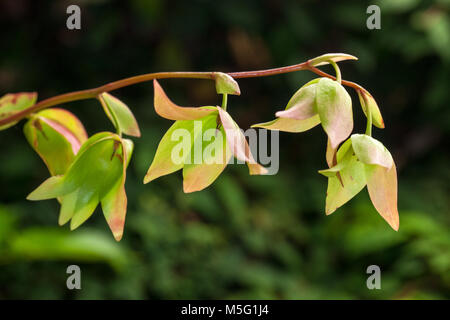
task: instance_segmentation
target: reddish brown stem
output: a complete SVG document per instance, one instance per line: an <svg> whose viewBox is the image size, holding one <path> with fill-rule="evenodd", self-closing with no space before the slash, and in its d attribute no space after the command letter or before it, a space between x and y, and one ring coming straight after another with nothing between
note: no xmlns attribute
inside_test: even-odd
<svg viewBox="0 0 450 320"><path fill-rule="evenodd" d="M37 111L60 104L81 100L95 98L101 93L115 90L124 87L156 79L176 78L215 79L215 72L161 72L159 73L151 73L127 78L106 84L102 86L95 88L72 92L52 97L41 101L29 108L0 120L0 126L13 122L18 121ZM261 77L287 73L302 70L309 70L323 77L327 77L333 79L337 78L309 65L309 61L298 64L277 68L253 71L236 72L228 73L228 75L234 78L240 78ZM355 83L342 80L342 84L359 90L362 88Z"/></svg>

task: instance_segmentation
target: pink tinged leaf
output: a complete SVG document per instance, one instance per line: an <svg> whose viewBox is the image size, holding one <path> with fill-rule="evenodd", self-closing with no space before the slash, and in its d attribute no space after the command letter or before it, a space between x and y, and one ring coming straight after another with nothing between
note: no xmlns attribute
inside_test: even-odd
<svg viewBox="0 0 450 320"><path fill-rule="evenodd" d="M105 112L112 122L117 130L131 136L140 137L141 135L139 127L135 118L133 114L126 104L120 100L110 94L105 92L98 96L98 98L102 105Z"/></svg>
<svg viewBox="0 0 450 320"><path fill-rule="evenodd" d="M332 176L328 178L328 186L326 200L326 214L328 215L332 213L350 200L363 189L366 184L365 169L365 165L358 161L356 157L352 156L347 165L340 172L342 184L336 176Z"/></svg>
<svg viewBox="0 0 450 320"><path fill-rule="evenodd" d="M158 82L155 80L153 81L154 87L154 105L156 113L162 117L171 120L194 120L202 118L210 114L218 112L215 107L181 107L173 103L167 96Z"/></svg>
<svg viewBox="0 0 450 320"><path fill-rule="evenodd" d="M231 117L226 111L219 107L218 107L221 123L225 131L228 145L231 151L236 158L247 163L249 167L250 174L264 174L268 172L265 168L258 164L257 164L252 155L248 144L243 133Z"/></svg>
<svg viewBox="0 0 450 320"><path fill-rule="evenodd" d="M325 54L312 59L308 60L308 64L311 66L318 66L325 65L330 63L330 59L331 61L338 62L348 60L358 60L358 58L352 55L341 53L328 53L330 54Z"/></svg>
<svg viewBox="0 0 450 320"><path fill-rule="evenodd" d="M113 187L101 200L102 210L109 227L116 241L120 241L123 235L125 220L127 209L127 198L125 190L126 173L126 169L129 163L134 147L134 145L132 141L128 139L122 139L121 143L122 145L123 171L122 177L117 181Z"/></svg>
<svg viewBox="0 0 450 320"><path fill-rule="evenodd" d="M64 109L56 108L51 108L39 112L37 115L45 119L57 124L57 129L55 126L55 130L56 130L66 137L67 141L72 141L72 148L75 155L81 146L88 138L87 134L83 125L79 119L72 113Z"/></svg>
<svg viewBox="0 0 450 320"><path fill-rule="evenodd" d="M216 90L217 94L223 94L240 95L240 89L238 84L232 77L227 74L218 72L215 72L214 75Z"/></svg>
<svg viewBox="0 0 450 320"><path fill-rule="evenodd" d="M310 85L304 86L297 91L291 99L288 104L286 110L277 112L275 116L282 118L288 118L298 120L303 120L308 119L316 115L315 104L316 84L312 84Z"/></svg>
<svg viewBox="0 0 450 320"><path fill-rule="evenodd" d="M397 231L399 227L399 216L397 206L397 176L395 163L390 169L381 166L373 165L366 165L367 186L370 198L374 206L379 213L388 223L393 229Z"/></svg>
<svg viewBox="0 0 450 320"><path fill-rule="evenodd" d="M366 90L362 88L358 90L357 91L358 95L363 111L367 118L368 111L367 108L369 108L371 112L372 116L372 121L375 126L379 128L384 128L385 126L381 113L377 104L375 100L371 94Z"/></svg>
<svg viewBox="0 0 450 320"><path fill-rule="evenodd" d="M202 149L202 163L193 163L185 164L183 171L183 192L188 193L202 190L211 185L224 170L232 156L232 153L227 144L226 136L223 126L218 130L216 130L214 137L207 137L211 140L206 142ZM215 120L206 130L217 127L216 126ZM197 139L202 139L202 137L197 137ZM190 150L193 151L194 147Z"/></svg>
<svg viewBox="0 0 450 320"><path fill-rule="evenodd" d="M330 140L331 147L334 149L351 134L353 127L352 102L350 97L346 90L337 82L327 78L322 78L317 82L316 99L316 108L320 118L321 123Z"/></svg>
<svg viewBox="0 0 450 320"><path fill-rule="evenodd" d="M336 165L337 162L336 157L337 148L332 148L331 146L330 139L327 139L326 157L326 161L327 163L329 168L330 168Z"/></svg>
<svg viewBox="0 0 450 320"><path fill-rule="evenodd" d="M124 183L124 179L120 179L107 195L101 200L101 202L103 213L110 229L111 230L116 241L120 241L122 237L124 228L125 220L127 209L127 198Z"/></svg>
<svg viewBox="0 0 450 320"><path fill-rule="evenodd" d="M66 128L48 119L43 118L39 116L32 116L30 120L24 125L24 132L25 136L32 147L39 155L46 165L51 175L60 175L65 173L75 157L74 151L78 151L80 144L70 132L66 132Z"/></svg>
<svg viewBox="0 0 450 320"><path fill-rule="evenodd" d="M0 98L0 120L7 118L23 111L34 105L37 99L37 92L20 92L22 93L6 94ZM9 123L0 126L0 130L6 129L16 124L18 122L16 121Z"/></svg>
<svg viewBox="0 0 450 320"><path fill-rule="evenodd" d="M380 165L389 169L394 163L393 159L390 153L381 142L367 135L363 134L353 134L351 138L353 149L356 155L360 161L366 164Z"/></svg>
<svg viewBox="0 0 450 320"><path fill-rule="evenodd" d="M278 118L274 120L267 122L263 123L255 124L250 127L254 128L256 127L271 130L277 130L285 132L297 133L306 131L316 126L320 123L320 119L318 115L317 115L305 120L297 120L286 118Z"/></svg>

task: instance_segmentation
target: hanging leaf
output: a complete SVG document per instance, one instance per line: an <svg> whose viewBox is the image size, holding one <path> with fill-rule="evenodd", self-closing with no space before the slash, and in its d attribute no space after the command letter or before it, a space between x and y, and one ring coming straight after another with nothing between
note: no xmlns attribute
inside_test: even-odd
<svg viewBox="0 0 450 320"><path fill-rule="evenodd" d="M343 169L339 171L342 182L342 184L336 176L332 176L328 178L328 185L325 210L327 215L333 213L336 209L340 207L350 200L363 189L366 184L365 170L365 166L358 160L356 156L352 156Z"/></svg>
<svg viewBox="0 0 450 320"><path fill-rule="evenodd" d="M241 130L231 117L226 111L219 107L218 107L221 123L226 133L226 139L231 151L236 158L247 163L251 175L258 175L267 173L267 169L256 163L252 155L249 147L244 135Z"/></svg>
<svg viewBox="0 0 450 320"><path fill-rule="evenodd" d="M376 102L372 95L366 90L362 88L358 89L360 90L356 90L364 113L367 118L368 111L367 109L369 108L371 112L372 116L372 121L375 126L379 128L383 128L385 127L383 118Z"/></svg>
<svg viewBox="0 0 450 320"><path fill-rule="evenodd" d="M267 172L265 168L256 163L252 156L246 140L239 128L226 111L219 107L183 107L175 105L166 95L158 83L154 80L155 96L155 109L160 116L177 121L166 133L159 144L154 158L144 179L145 184L161 176L183 169L183 188L184 192L200 191L213 183L227 165L232 155L243 161L247 162L250 174L263 174ZM214 135L208 137L209 142L204 139L212 131Z"/></svg>
<svg viewBox="0 0 450 320"><path fill-rule="evenodd" d="M238 84L232 77L227 74L218 72L215 72L214 75L216 90L217 94L223 94L240 95L240 89Z"/></svg>
<svg viewBox="0 0 450 320"><path fill-rule="evenodd" d="M38 154L42 159L48 168L51 175L59 175L64 174L69 166L72 162L81 146L87 139L87 135L83 126L76 116L66 110L53 108L45 110L31 116L30 120L28 120L24 127L24 133L31 146Z"/></svg>
<svg viewBox="0 0 450 320"><path fill-rule="evenodd" d="M118 99L110 94L105 92L97 96L102 105L105 112L119 133L124 133L131 136L140 137L141 133L139 127L135 118L128 106Z"/></svg>
<svg viewBox="0 0 450 320"><path fill-rule="evenodd" d="M320 80L318 79L314 79L302 87L294 94L290 100L287 105L286 110L277 112L275 116L282 118L287 118L299 120L304 120L312 117L316 115L317 113L315 109L316 83Z"/></svg>
<svg viewBox="0 0 450 320"><path fill-rule="evenodd" d="M350 97L346 90L337 82L327 78L322 78L317 82L316 99L316 106L320 119L322 125L330 140L330 146L334 149L351 134L353 127L352 102Z"/></svg>
<svg viewBox="0 0 450 320"><path fill-rule="evenodd" d="M280 111L276 113L277 119L268 122L256 124L251 126L252 128L257 127L272 130L276 130L295 133L307 131L320 123L320 119L315 109L315 102L314 98L315 96L316 84L320 78L317 78L309 82L300 88L292 97L289 101L284 111Z"/></svg>
<svg viewBox="0 0 450 320"><path fill-rule="evenodd" d="M217 123L215 116L204 122L203 126L204 134L214 132L212 136L208 137L211 141L204 142L205 135L197 135L195 143L202 144L201 155L202 153L202 163L196 163L191 160L195 157L191 154L187 157L191 159L190 163L185 164L183 168L183 189L185 193L193 192L202 190L212 184L223 171L227 165L232 155L232 153L227 144L226 134L222 125L220 129L216 129ZM190 152L194 151L193 147Z"/></svg>
<svg viewBox="0 0 450 320"><path fill-rule="evenodd" d="M37 92L20 92L22 93L6 94L0 98L0 120L7 118L24 110L34 105L37 99ZM14 121L15 122L8 123L4 125L0 126L0 130L4 130L14 125L18 122Z"/></svg>
<svg viewBox="0 0 450 320"><path fill-rule="evenodd" d="M399 227L399 216L397 206L397 176L395 163L390 169L381 166L373 165L366 165L367 186L370 198L374 206L379 213L388 223L393 229L397 231Z"/></svg>
<svg viewBox="0 0 450 320"><path fill-rule="evenodd" d="M193 144L194 133L194 122L186 120L179 120L174 123L164 135L159 144L150 167L144 179L145 184L161 176L169 174L179 170L184 167L184 158L188 156ZM177 145L183 153L177 157L183 159L182 161L174 162L172 156L173 150ZM183 132L179 130L185 130L186 134L185 136L189 137L189 141L185 139L179 140L179 138L183 138L184 136L178 136L173 134L177 132ZM182 151L187 149L187 152ZM181 145L183 143L186 145Z"/></svg>
<svg viewBox="0 0 450 320"><path fill-rule="evenodd" d="M385 167L389 169L394 164L393 159L390 153L381 142L367 135L363 134L353 134L351 138L353 150L360 161L366 164L370 164L379 165Z"/></svg>
<svg viewBox="0 0 450 320"><path fill-rule="evenodd" d="M340 53L328 53L330 54L325 54L312 59L308 60L308 64L311 66L319 66L329 64L329 60L336 62L338 62L346 60L358 60L358 58L354 56L348 54Z"/></svg>
<svg viewBox="0 0 450 320"><path fill-rule="evenodd" d="M217 113L216 107L181 107L173 103L167 96L158 82L155 80L153 81L154 87L154 105L156 113L162 117L171 120L192 120L199 119L213 113Z"/></svg>
<svg viewBox="0 0 450 320"><path fill-rule="evenodd" d="M61 224L71 221L70 226L71 230L76 229L91 216L100 201L104 209L104 214L116 240L121 240L126 210L126 197L124 193L125 171L131 155L133 145L130 140L122 139L117 135L104 132L95 135L88 139L83 145L65 174L49 178L28 196L28 200L41 200L55 198L61 199L61 206L59 222Z"/></svg>

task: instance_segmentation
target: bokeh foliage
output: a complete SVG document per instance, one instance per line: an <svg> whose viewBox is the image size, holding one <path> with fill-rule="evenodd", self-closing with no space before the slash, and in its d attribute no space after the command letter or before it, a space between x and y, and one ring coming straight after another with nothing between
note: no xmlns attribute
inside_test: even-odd
<svg viewBox="0 0 450 320"><path fill-rule="evenodd" d="M57 227L58 205L56 201L29 203L24 197L48 176L47 169L23 138L22 123L0 134L0 298L286 298L450 298L450 202L448 183L450 177L448 145L450 117L448 84L450 80L450 5L448 0L427 0L378 1L382 15L381 30L367 30L366 1L169 1L155 0L109 1L105 0L57 1L3 0L0 4L0 27L3 46L0 52L0 87L2 92L37 91L42 98L69 91L92 87L130 75L160 71L236 71L285 65L300 62L326 52L346 52L359 57L360 61L340 63L344 78L355 81L370 89L381 108L386 125L384 130L374 129L374 137L382 140L392 153L398 167L400 232L393 232L373 208L365 191L327 218L324 211L326 179L316 172L326 166L324 156L327 136L318 128L302 134L280 133L280 170L277 176L248 176L246 166L229 166L211 187L199 193L182 194L181 174L167 176L143 186L142 179L155 152L158 142L172 123L154 114L152 83L119 90L113 93L131 107L141 125L142 137L136 141L135 155L128 169L127 190L129 206L123 241L115 244L99 211L78 231ZM239 81L242 93L240 97L230 97L228 110L242 128L271 119L297 89L316 76L305 71L289 75ZM198 105L220 104L212 82L201 80L167 80L162 82L171 97L182 105L194 101ZM67 104L85 124L88 134L113 129L96 100ZM82 9L82 31L68 31L65 26L65 10L68 4L79 4ZM82 269L82 290L73 293L65 288L66 266L77 263ZM366 267L372 264L380 265L382 272L382 290L369 291L366 287ZM359 108L354 108L355 131L363 131L365 119ZM359 98L352 92L353 102Z"/></svg>

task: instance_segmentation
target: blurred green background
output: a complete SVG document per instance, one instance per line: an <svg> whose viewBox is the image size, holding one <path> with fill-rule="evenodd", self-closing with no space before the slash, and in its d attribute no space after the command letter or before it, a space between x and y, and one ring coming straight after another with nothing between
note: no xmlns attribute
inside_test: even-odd
<svg viewBox="0 0 450 320"><path fill-rule="evenodd" d="M450 298L450 174L448 145L450 118L450 4L449 0L353 1L213 1L201 0L181 1L143 0L121 1L95 0L48 1L2 0L0 4L0 95L10 92L37 91L41 99L65 92L93 87L128 76L157 71L239 71L274 67L297 63L328 52L344 52L358 56L360 61L340 63L343 77L361 84L375 96L383 114L387 128L373 132L391 151L398 166L400 225L399 232L394 232L372 207L366 189L333 215L326 217L324 211L327 179L316 172L325 167L326 136L320 126L302 134L280 133L280 170L276 176L250 177L245 166L230 166L209 189L193 194L183 194L181 173L163 177L147 185L141 183L160 139L172 122L156 116L153 107L153 88L149 82L113 92L136 112L143 137L135 140L136 149L128 171L127 188L129 207L123 241L115 242L99 209L80 229L73 232L57 226L58 206L56 201L28 202L25 196L48 177L47 169L22 136L22 123L0 133L0 299L22 298L127 299L227 298L278 299L367 299ZM265 78L239 80L242 96L229 98L229 111L244 130L254 123L271 120L299 87L316 75L306 71ZM206 80L161 80L170 97L182 105L219 104L212 82ZM98 103L93 100L64 104L83 121L89 134L113 129ZM73 32L66 29L66 7L71 4L79 4L82 11L82 30ZM71 264L80 265L82 272L82 290L69 291L66 287L66 267ZM381 7L381 30L366 29L367 5L376 3ZM380 265L382 290L368 290L366 268L373 264ZM363 132L366 122L354 92L350 91L354 104L355 131Z"/></svg>

